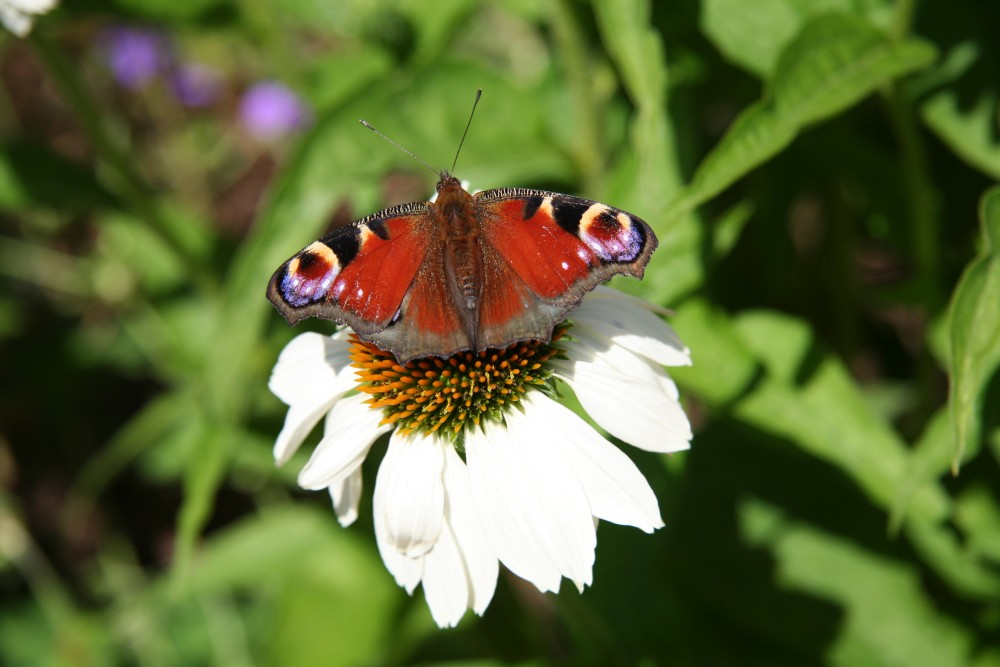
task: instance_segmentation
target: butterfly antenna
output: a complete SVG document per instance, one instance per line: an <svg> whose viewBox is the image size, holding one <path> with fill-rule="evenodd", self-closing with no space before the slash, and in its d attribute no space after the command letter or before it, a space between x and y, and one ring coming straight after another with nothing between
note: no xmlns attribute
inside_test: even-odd
<svg viewBox="0 0 1000 667"><path fill-rule="evenodd" d="M370 124L365 120L361 119L360 122L363 126L367 128L394 146L414 159L434 173L439 176L441 176L441 174L427 163L412 152L388 137Z"/></svg>
<svg viewBox="0 0 1000 667"><path fill-rule="evenodd" d="M482 89L477 89L476 96L474 102L466 127L464 131L457 151L453 163L450 173L454 173L455 166L457 165L457 160L468 132L477 106L482 94Z"/></svg>

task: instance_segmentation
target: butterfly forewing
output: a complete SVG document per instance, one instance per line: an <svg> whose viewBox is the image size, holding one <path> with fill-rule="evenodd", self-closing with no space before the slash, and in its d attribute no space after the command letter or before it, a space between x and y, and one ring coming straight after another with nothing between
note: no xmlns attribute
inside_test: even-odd
<svg viewBox="0 0 1000 667"><path fill-rule="evenodd" d="M553 305L575 307L586 292L615 275L623 274L641 278L657 240L649 225L636 216L604 204L557 193L522 189L499 189L477 194L477 214L481 220L482 241L509 265L511 269L537 297Z"/></svg>
<svg viewBox="0 0 1000 667"><path fill-rule="evenodd" d="M426 203L414 203L388 209L333 231L296 254L274 273L268 287L268 297L291 325L309 316L320 317L348 325L360 334L371 334L382 330L393 321L435 237L427 229Z"/></svg>

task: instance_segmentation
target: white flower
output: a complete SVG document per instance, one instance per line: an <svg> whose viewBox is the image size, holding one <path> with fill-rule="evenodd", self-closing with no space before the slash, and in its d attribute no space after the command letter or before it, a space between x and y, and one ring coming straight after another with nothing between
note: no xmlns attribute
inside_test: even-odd
<svg viewBox="0 0 1000 667"><path fill-rule="evenodd" d="M581 589L592 582L597 518L651 532L663 525L654 493L640 471L623 452L542 389L552 382L545 375L566 381L592 419L609 434L640 448L658 453L687 449L692 435L675 387L662 366L690 364L689 352L648 303L599 287L573 313L569 334L538 358L541 368L525 364L518 390L501 393L496 382L488 386L501 406L470 414L419 407L370 384L358 388L358 376L370 379L382 371L366 371L358 345L352 350L348 331L329 337L307 332L292 340L281 354L270 381L271 390L290 407L274 452L279 465L287 460L321 418L325 418L324 435L298 478L304 489L328 489L341 525L355 521L362 483L361 466L372 444L384 433L393 432L377 474L374 495L374 523L379 552L398 584L411 593L421 583L434 620L441 626L455 626L468 608L481 615L493 597L500 563L544 592L557 591L564 576ZM421 382L395 383L428 405L441 396L426 388L462 366L439 360L416 360L407 365ZM534 349L525 344L516 358L524 365ZM388 412L370 407L373 400L393 405ZM461 429L461 456L453 430ZM436 422L440 430L422 428Z"/></svg>
<svg viewBox="0 0 1000 667"><path fill-rule="evenodd" d="M0 22L11 32L20 37L24 37L30 32L34 17L52 10L57 5L57 0L0 0Z"/></svg>

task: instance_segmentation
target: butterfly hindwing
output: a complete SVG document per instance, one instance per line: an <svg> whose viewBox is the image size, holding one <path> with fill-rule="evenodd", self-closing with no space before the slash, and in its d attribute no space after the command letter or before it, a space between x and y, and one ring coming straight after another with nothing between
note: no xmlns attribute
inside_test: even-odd
<svg viewBox="0 0 1000 667"><path fill-rule="evenodd" d="M392 351L402 361L415 357L432 356L447 356L455 352L470 348L471 344L460 314L450 294L443 265L445 254L443 243L435 239L427 253L400 305L398 318L375 336L366 339L376 342L380 348Z"/></svg>
<svg viewBox="0 0 1000 667"><path fill-rule="evenodd" d="M359 334L370 334L382 330L393 321L435 237L426 227L426 203L412 203L385 210L335 230L311 244L283 264L273 275L268 286L268 297L292 325L309 316L325 318L350 326Z"/></svg>

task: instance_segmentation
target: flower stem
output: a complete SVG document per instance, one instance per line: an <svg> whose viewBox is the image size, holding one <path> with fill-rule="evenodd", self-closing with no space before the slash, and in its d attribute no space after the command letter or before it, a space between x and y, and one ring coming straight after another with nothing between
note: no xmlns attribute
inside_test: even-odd
<svg viewBox="0 0 1000 667"><path fill-rule="evenodd" d="M939 283L939 233L932 193L933 189L926 152L912 107L899 83L893 82L884 95L890 122L899 148L904 187L904 197L909 209L909 222L911 250L922 287L926 288L925 301L932 308L940 304Z"/></svg>
<svg viewBox="0 0 1000 667"><path fill-rule="evenodd" d="M883 92L889 121L899 148L905 199L908 206L911 251L915 267L917 293L921 295L921 304L928 314L937 312L946 300L941 285L938 217L932 193L933 187L926 150L912 104L900 81L893 81ZM935 404L935 365L926 349L916 359L915 375L922 409L928 415ZM916 5L915 0L898 0L896 12L890 35L895 43L904 40L910 32Z"/></svg>

